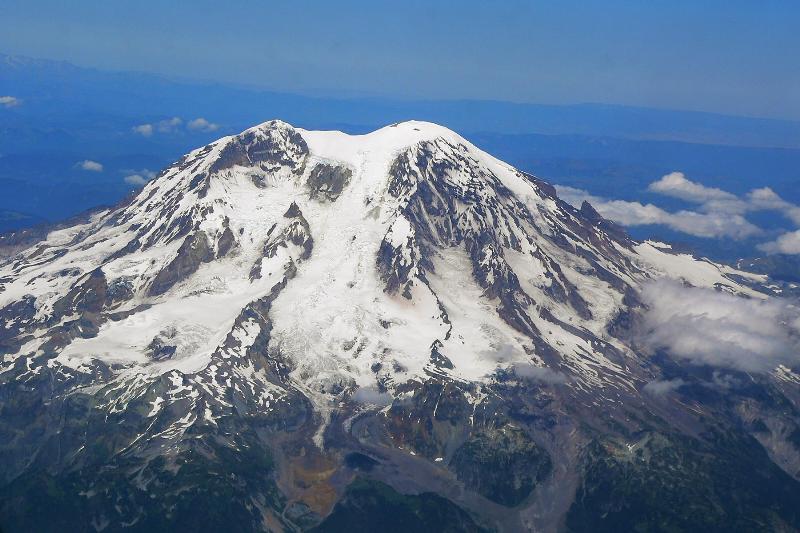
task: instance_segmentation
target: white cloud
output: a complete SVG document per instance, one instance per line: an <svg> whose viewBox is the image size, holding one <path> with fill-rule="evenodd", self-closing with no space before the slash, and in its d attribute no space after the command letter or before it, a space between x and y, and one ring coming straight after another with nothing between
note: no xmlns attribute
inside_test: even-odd
<svg viewBox="0 0 800 533"><path fill-rule="evenodd" d="M761 250L769 254L784 254L795 255L800 254L800 230L783 234L773 241L761 244L757 247Z"/></svg>
<svg viewBox="0 0 800 533"><path fill-rule="evenodd" d="M737 239L741 239L760 234L761 230L749 222L741 215L724 212L703 213L685 210L674 212L669 212L654 205L618 200L611 200L591 195L583 190L565 186L557 186L558 196L577 207L586 199L603 217L626 226L655 225L663 225L680 232L699 237L711 238L727 237Z"/></svg>
<svg viewBox="0 0 800 533"><path fill-rule="evenodd" d="M183 124L183 120L178 117L174 117L169 119L163 120L157 123L156 125L159 131L163 133L169 133L174 131Z"/></svg>
<svg viewBox="0 0 800 533"><path fill-rule="evenodd" d="M188 122L187 125L188 129L196 131L208 132L212 132L218 130L220 125L210 122L202 117L200 117L195 119Z"/></svg>
<svg viewBox="0 0 800 533"><path fill-rule="evenodd" d="M136 170L129 170L123 171L129 174L139 174L147 178L148 180L156 177L156 172L145 168L146 169Z"/></svg>
<svg viewBox="0 0 800 533"><path fill-rule="evenodd" d="M683 386L685 383L682 379L678 378L670 380L658 380L647 383L643 388L643 391L654 396L662 396Z"/></svg>
<svg viewBox="0 0 800 533"><path fill-rule="evenodd" d="M566 376L558 372L547 367L536 366L527 362L516 362L509 365L508 369L514 373L517 378L552 384L563 383L567 381ZM516 346L510 343L498 343L492 345L490 350L483 350L479 353L482 358L489 359L501 364L520 360L524 355ZM497 371L499 371L505 366L498 366Z"/></svg>
<svg viewBox="0 0 800 533"><path fill-rule="evenodd" d="M382 392L374 387L361 387L352 395L352 400L362 404L381 406L386 406L392 404L392 396L386 392Z"/></svg>
<svg viewBox="0 0 800 533"><path fill-rule="evenodd" d="M492 345L490 350L482 350L479 354L483 357L498 362L507 362L516 358L519 354L519 350L509 343L499 343Z"/></svg>
<svg viewBox="0 0 800 533"><path fill-rule="evenodd" d="M152 136L154 132L167 133L173 133L183 124L183 120L179 117L172 117L172 118L153 123L147 123L138 125L132 128L134 132L143 136L148 137Z"/></svg>
<svg viewBox="0 0 800 533"><path fill-rule="evenodd" d="M0 96L0 105L8 108L15 107L21 104L22 100L13 96Z"/></svg>
<svg viewBox="0 0 800 533"><path fill-rule="evenodd" d="M717 188L711 188L695 182L688 180L682 172L673 172L664 176L659 180L651 183L648 187L650 191L696 203L702 204L713 201L724 201L739 200L735 195Z"/></svg>
<svg viewBox="0 0 800 533"><path fill-rule="evenodd" d="M153 128L152 124L142 124L131 128L134 132L141 135L145 137L150 137L153 133L154 128Z"/></svg>
<svg viewBox="0 0 800 533"><path fill-rule="evenodd" d="M770 188L766 187L765 188L755 189L749 192L747 196L750 204L754 210L771 210L780 212L797 225L800 226L800 206L791 203L783 199Z"/></svg>
<svg viewBox="0 0 800 533"><path fill-rule="evenodd" d="M147 169L143 169L138 171L130 170L125 172L129 173L122 179L127 183L134 186L142 186L155 177L156 173Z"/></svg>
<svg viewBox="0 0 800 533"><path fill-rule="evenodd" d="M81 169L93 172L102 172L104 168L102 164L98 162L90 160L85 160L78 163L78 165Z"/></svg>
<svg viewBox="0 0 800 533"><path fill-rule="evenodd" d="M691 211L679 211L674 213L670 213L663 223L675 230L688 234L700 237L711 238L727 237L735 239L743 239L761 234L762 230L748 221L743 216L723 213L699 213Z"/></svg>
<svg viewBox="0 0 800 533"><path fill-rule="evenodd" d="M565 383L567 380L565 375L546 367L541 367L530 364L516 364L512 367L515 375L520 378L551 384L556 384Z"/></svg>
<svg viewBox="0 0 800 533"><path fill-rule="evenodd" d="M557 187L559 194L563 199L577 207L585 200L590 202L602 216L625 226L652 225L663 225L680 232L699 237L744 239L762 234L762 230L747 220L744 215L757 211L774 211L780 213L800 227L800 206L785 200L768 187L751 190L744 198L718 188L708 187L688 179L681 172L673 172L648 185L648 191L694 203L700 206L695 210L684 210L669 212L653 204L608 199L594 196L583 190L564 186ZM799 253L796 234L787 233L774 242L762 244L760 248L770 253Z"/></svg>
<svg viewBox="0 0 800 533"><path fill-rule="evenodd" d="M147 177L137 174L132 174L134 175L129 175L124 178L124 181L130 185L139 186L145 185L148 181Z"/></svg>
<svg viewBox="0 0 800 533"><path fill-rule="evenodd" d="M771 299L763 300L747 299L726 293L706 289L686 287L676 282L663 280L646 285L642 292L642 299L648 311L644 312L640 340L643 345L653 350L664 350L675 357L706 365L752 372L770 372L781 364L793 365L800 362L800 332L796 329L800 321L800 310L784 300Z"/></svg>
<svg viewBox="0 0 800 533"><path fill-rule="evenodd" d="M177 132L184 124L183 118L177 117L173 117L153 123L146 123L138 125L132 128L134 132L145 137L151 137L155 132L167 134ZM198 117L186 123L186 129L191 131L208 132L216 131L221 127L217 124L213 123L202 117Z"/></svg>
<svg viewBox="0 0 800 533"><path fill-rule="evenodd" d="M674 172L664 176L659 180L650 184L647 190L701 205L701 210L708 213L744 214L748 212L759 211L776 211L781 213L796 224L800 226L800 206L791 203L783 199L770 188L766 187L752 190L743 198L718 188L711 188L689 180L681 172Z"/></svg>
<svg viewBox="0 0 800 533"><path fill-rule="evenodd" d="M593 205L607 202L608 200L604 198L592 195L586 190L564 185L556 185L558 197L570 204L576 207L580 207L583 201L587 201Z"/></svg>

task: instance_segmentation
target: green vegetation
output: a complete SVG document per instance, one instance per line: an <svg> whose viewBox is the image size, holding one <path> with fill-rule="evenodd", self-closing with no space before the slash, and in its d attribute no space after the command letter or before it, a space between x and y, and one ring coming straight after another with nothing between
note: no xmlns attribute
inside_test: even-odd
<svg viewBox="0 0 800 533"><path fill-rule="evenodd" d="M607 441L593 441L587 448L584 458L584 478L567 517L567 528L573 531L615 532L622 531L690 531L719 532L742 531L792 531L800 528L800 483L790 477L771 462L761 447L753 439L716 433L703 441L671 435L649 434L634 444L623 444Z"/></svg>
<svg viewBox="0 0 800 533"><path fill-rule="evenodd" d="M545 477L552 469L550 457L544 450L537 446L525 432L516 428L508 426L494 431L481 433L472 437L456 451L450 464L459 478L465 485L491 500L506 506L514 506L525 500L530 494L538 481Z"/></svg>
<svg viewBox="0 0 800 533"><path fill-rule="evenodd" d="M383 483L359 478L348 487L345 495L325 521L311 531L315 533L346 533L379 531L383 533L443 533L480 532L485 530L479 527L466 512L448 500L432 493L424 493L417 495L402 495Z"/></svg>

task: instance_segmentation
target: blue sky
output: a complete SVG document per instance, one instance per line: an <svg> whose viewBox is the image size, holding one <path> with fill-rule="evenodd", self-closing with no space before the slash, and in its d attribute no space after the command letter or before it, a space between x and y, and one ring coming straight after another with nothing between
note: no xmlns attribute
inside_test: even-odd
<svg viewBox="0 0 800 533"><path fill-rule="evenodd" d="M548 103L598 102L722 112L733 114L800 119L800 1L741 0L563 1L337 1L161 2L3 0L0 17L0 52L71 61L82 66L163 73L171 76L252 85L294 92L331 95L375 95L411 98L473 98Z"/></svg>

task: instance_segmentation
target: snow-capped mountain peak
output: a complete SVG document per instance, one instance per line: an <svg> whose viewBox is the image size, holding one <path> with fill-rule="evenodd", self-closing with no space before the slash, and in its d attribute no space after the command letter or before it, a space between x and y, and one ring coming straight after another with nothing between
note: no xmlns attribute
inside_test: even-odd
<svg viewBox="0 0 800 533"><path fill-rule="evenodd" d="M409 121L357 136L330 131L306 131L272 120L194 151L152 180L130 204L95 216L89 223L58 232L3 266L2 306L35 301L22 344L4 363L5 368L33 354L57 355L47 365L88 372L95 362L116 367L119 374L159 375L174 369L189 374L206 370L240 323L243 308L269 297L270 348L293 369L290 378L322 393L335 394L370 386L389 389L433 371L470 381L488 379L499 367L556 365L595 385L622 371L626 348L607 333L609 324L625 309L624 298L642 281L660 270L683 277L679 263L691 263L695 283L736 285L715 267L619 238L594 225L556 197L550 186L489 156L453 132L435 124ZM170 347L153 356L153 343Z"/></svg>
<svg viewBox="0 0 800 533"><path fill-rule="evenodd" d="M0 263L0 403L4 479L24 479L28 499L38 497L39 464L69 480L81 505L113 501L114 516L93 514L98 524L147 526L147 516L171 516L181 496L214 487L241 495L246 522L259 529L295 531L329 513L345 482L373 463L386 466L380 475L422 490L464 486L468 492L449 495L519 531L526 515L491 511L520 504L552 470L548 489L569 502L579 459L578 446L600 431L627 439L664 415L685 433L695 431L691 418L704 416L693 405L670 414L642 391L662 368L636 346L631 332L642 309L641 291L652 279L673 278L689 285L761 298L744 282L758 279L650 242L637 243L586 204L578 210L558 199L553 186L492 157L448 129L427 122L402 122L365 135L303 130L272 120L193 151L152 179L132 200L58 231ZM567 511L547 508L541 520ZM626 448L661 446L638 440ZM403 477L410 464L421 476ZM784 367L784 384L797 377ZM562 459L554 472L550 457Z"/></svg>

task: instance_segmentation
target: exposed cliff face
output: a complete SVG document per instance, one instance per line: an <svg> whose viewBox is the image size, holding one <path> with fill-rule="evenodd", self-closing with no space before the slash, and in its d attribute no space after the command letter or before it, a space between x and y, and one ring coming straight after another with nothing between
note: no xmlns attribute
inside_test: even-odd
<svg viewBox="0 0 800 533"><path fill-rule="evenodd" d="M738 272L631 239L585 204L579 211L560 201L550 185L498 161L442 127L418 122L402 123L362 136L300 130L280 122L269 122L196 150L162 172L128 203L52 233L0 265L0 527L16 530L164 529L322 530L381 523L380 513L397 512L409 527L435 529L446 522L453 531L586 529L588 524L626 529L686 524L678 515L689 493L710 528L726 525L724 509L741 494L735 525L800 528L799 507L798 376L786 367L779 374L721 376L743 385L729 388L724 401L707 386L713 371L640 350L634 335L644 283L664 277L757 299ZM766 492L739 489L744 477L725 478L725 470L736 465L759 470L763 482L780 491L767 513L760 511ZM681 382L672 398L643 393L645 385L666 375ZM668 477L670 482L650 484L651 476Z"/></svg>

